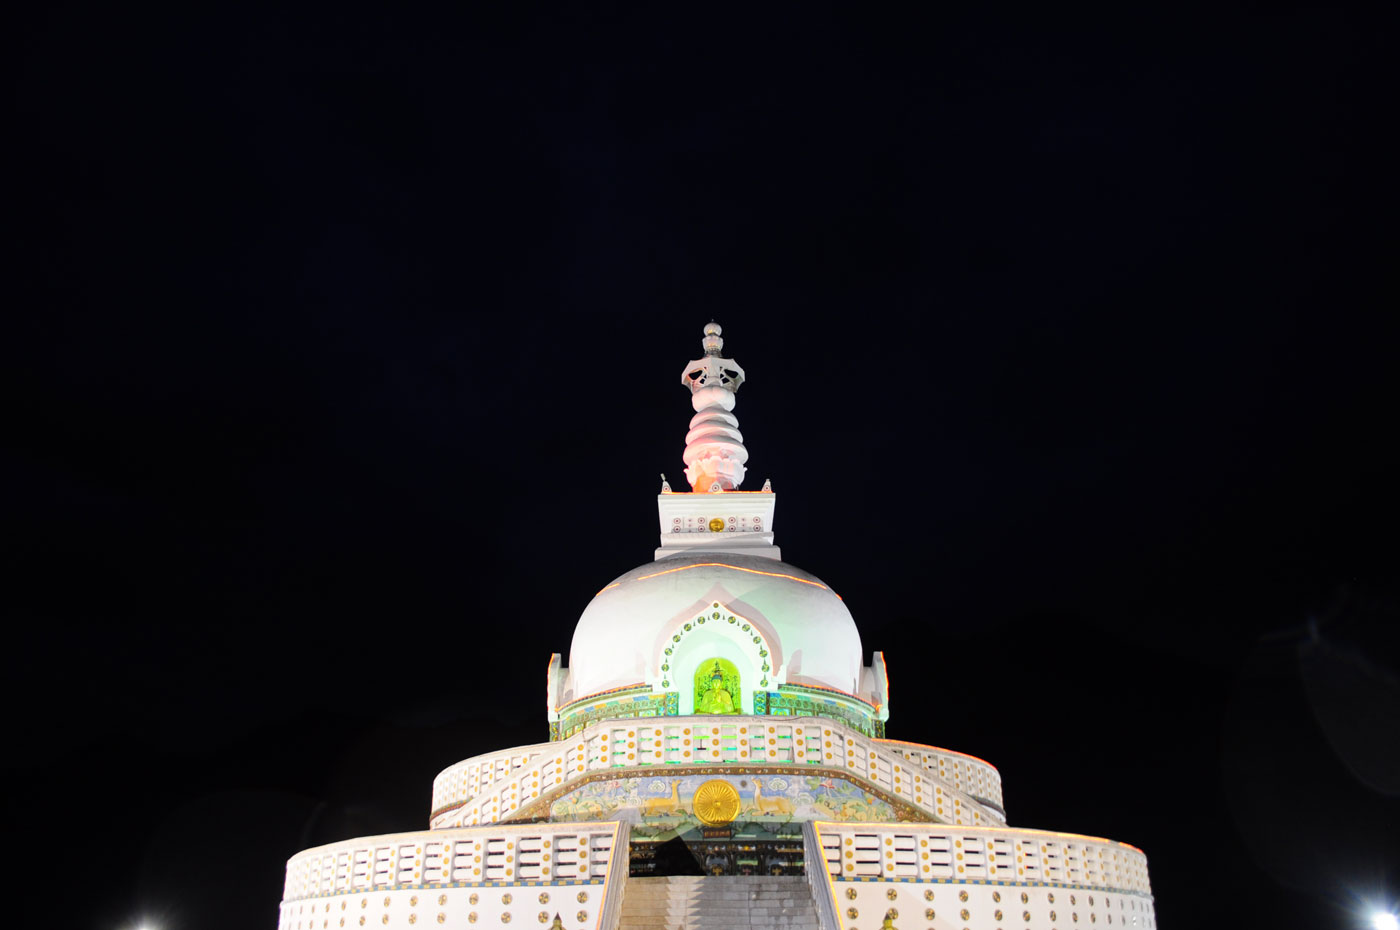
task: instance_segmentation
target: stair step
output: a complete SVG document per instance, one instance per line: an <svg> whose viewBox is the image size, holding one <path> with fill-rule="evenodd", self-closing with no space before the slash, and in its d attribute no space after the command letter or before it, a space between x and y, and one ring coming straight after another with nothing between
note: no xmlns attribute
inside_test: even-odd
<svg viewBox="0 0 1400 930"><path fill-rule="evenodd" d="M818 916L805 878L801 876L669 876L631 878L626 885L618 930L756 930L819 930Z"/></svg>

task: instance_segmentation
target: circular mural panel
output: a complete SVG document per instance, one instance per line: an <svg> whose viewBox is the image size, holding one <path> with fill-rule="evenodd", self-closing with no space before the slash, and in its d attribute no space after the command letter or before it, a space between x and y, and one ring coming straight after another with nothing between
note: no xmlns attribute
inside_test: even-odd
<svg viewBox="0 0 1400 930"><path fill-rule="evenodd" d="M706 825L717 826L729 823L736 817L740 809L741 803L739 792L729 783L721 779L715 779L703 783L694 792L692 804L695 817Z"/></svg>

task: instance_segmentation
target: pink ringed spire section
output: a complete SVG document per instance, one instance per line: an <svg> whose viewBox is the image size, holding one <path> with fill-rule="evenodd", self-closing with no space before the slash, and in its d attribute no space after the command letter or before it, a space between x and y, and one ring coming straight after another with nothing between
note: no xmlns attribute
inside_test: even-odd
<svg viewBox="0 0 1400 930"><path fill-rule="evenodd" d="M686 465L686 476L694 491L701 492L734 490L743 482L748 454L738 427L738 420L732 413L735 403L735 393L744 379L743 370L734 360L721 357L723 343L721 326L713 322L705 326L702 342L705 356L688 364L680 380L692 392L692 406L696 413L690 422L683 459Z"/></svg>

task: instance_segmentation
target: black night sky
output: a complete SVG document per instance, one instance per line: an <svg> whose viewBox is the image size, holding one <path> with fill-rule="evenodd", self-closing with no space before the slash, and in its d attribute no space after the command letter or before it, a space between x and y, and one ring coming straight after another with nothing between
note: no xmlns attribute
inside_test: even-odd
<svg viewBox="0 0 1400 930"><path fill-rule="evenodd" d="M1161 927L1360 927L1366 901L1400 892L1400 518L1391 24L1360 3L986 6L626 6L558 13L511 3L456 5L455 13L368 6L120 5L57 1L13 12L8 35L12 287L5 316L6 814L12 897L61 896L59 925L92 930L273 930L286 857L311 844L426 826L432 775L465 756L546 739L544 671L594 592L653 553L658 472L680 485L689 402L678 378L712 317L749 375L737 403L754 488L772 477L784 557L832 584L891 668L891 736L975 753L1000 767L1012 824L1116 837L1147 851Z"/></svg>

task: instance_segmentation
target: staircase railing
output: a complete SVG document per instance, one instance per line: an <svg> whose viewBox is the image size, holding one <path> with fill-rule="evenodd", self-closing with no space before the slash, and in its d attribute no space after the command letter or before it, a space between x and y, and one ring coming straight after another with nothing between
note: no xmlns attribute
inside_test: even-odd
<svg viewBox="0 0 1400 930"><path fill-rule="evenodd" d="M1000 775L994 766L975 756L928 745L892 739L879 739L878 742L960 790L985 804L1005 822L1005 812Z"/></svg>
<svg viewBox="0 0 1400 930"><path fill-rule="evenodd" d="M612 856L612 864L607 875L604 894L604 906L599 918L598 930L617 930L620 924L630 865L630 834L631 824L624 820L619 825Z"/></svg>
<svg viewBox="0 0 1400 930"><path fill-rule="evenodd" d="M803 823L805 878L816 909L820 930L839 930L840 925L832 895L832 886L825 854L813 824L811 821Z"/></svg>
<svg viewBox="0 0 1400 930"><path fill-rule="evenodd" d="M544 754L552 751L556 744L544 743L512 748L479 755L456 763L438 774L433 781L432 809L437 810L470 802L475 797L495 783L532 763Z"/></svg>

